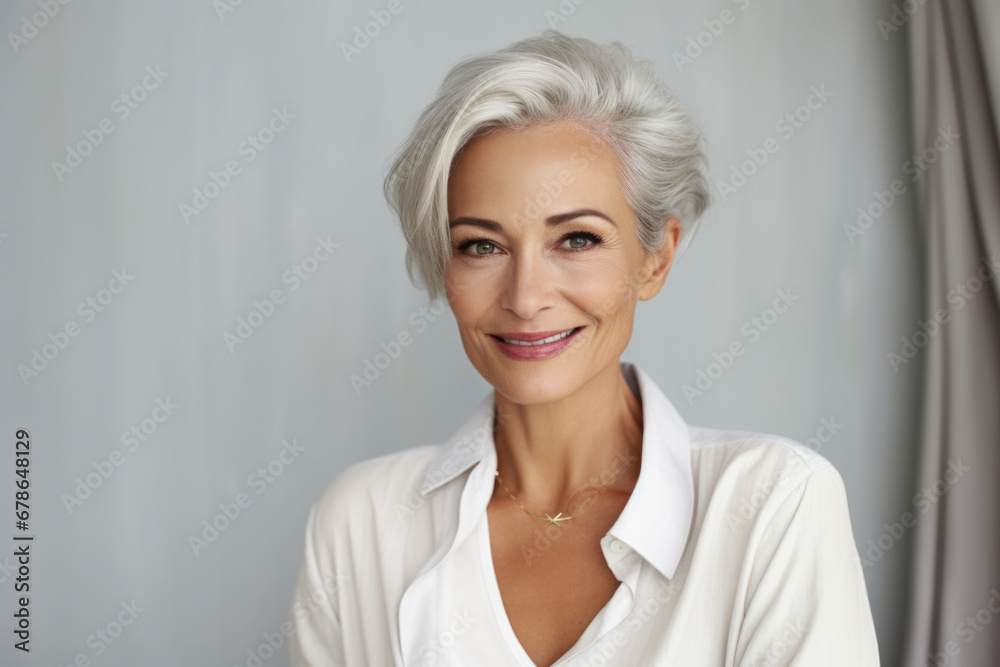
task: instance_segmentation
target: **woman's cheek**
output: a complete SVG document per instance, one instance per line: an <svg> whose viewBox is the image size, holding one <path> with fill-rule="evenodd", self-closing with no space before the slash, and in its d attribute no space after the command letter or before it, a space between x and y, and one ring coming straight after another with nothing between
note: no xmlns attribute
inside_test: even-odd
<svg viewBox="0 0 1000 667"><path fill-rule="evenodd" d="M482 270L486 267L479 267L459 258L454 258L445 275L445 283L449 301L453 303L469 298L470 294L476 295L490 288L488 278L490 274Z"/></svg>
<svg viewBox="0 0 1000 667"><path fill-rule="evenodd" d="M571 286L572 292L581 298L581 303L589 304L588 311L597 319L612 316L628 303L633 286L627 269L610 260L601 260L590 262L580 262L567 268L567 284Z"/></svg>

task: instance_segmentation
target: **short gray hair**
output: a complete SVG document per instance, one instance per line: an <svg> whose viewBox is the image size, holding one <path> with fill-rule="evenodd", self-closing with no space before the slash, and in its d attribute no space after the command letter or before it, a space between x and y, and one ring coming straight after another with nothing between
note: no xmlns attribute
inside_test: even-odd
<svg viewBox="0 0 1000 667"><path fill-rule="evenodd" d="M706 180L707 164L701 131L691 116L657 74L653 62L638 57L618 41L605 45L547 30L539 36L522 40L494 53L467 57L447 73L435 99L422 111L411 134L397 149L384 182L385 197L397 216L407 243L406 266L410 279L436 299L444 290L444 276L451 254L447 207L447 181L462 149L474 137L501 129L515 130L560 121L579 122L610 147L621 166L619 174L623 196L637 216L637 236L648 254L663 248L665 221L672 216L679 219L688 238L710 199Z"/></svg>

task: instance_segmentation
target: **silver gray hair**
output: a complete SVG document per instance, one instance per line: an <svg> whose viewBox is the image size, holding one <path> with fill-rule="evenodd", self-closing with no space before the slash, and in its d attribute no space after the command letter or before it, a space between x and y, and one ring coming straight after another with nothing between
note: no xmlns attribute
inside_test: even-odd
<svg viewBox="0 0 1000 667"><path fill-rule="evenodd" d="M579 122L613 151L619 163L619 178L623 196L637 216L637 235L647 254L660 250L665 240L665 221L672 216L680 219L688 245L698 219L709 203L702 132L692 117L658 75L652 62L638 57L618 41L605 45L547 30L539 36L519 41L497 52L469 57L456 64L447 74L434 100L422 111L409 137L397 149L384 182L385 197L397 216L407 243L406 266L410 280L426 289L433 301L445 290L444 277L451 255L447 200L447 181L464 146L474 137L504 129L514 130L561 121Z"/></svg>

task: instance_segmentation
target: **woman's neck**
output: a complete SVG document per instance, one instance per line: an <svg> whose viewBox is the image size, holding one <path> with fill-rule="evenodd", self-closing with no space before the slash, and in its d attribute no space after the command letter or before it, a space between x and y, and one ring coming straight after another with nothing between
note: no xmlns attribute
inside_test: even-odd
<svg viewBox="0 0 1000 667"><path fill-rule="evenodd" d="M521 503L529 507L565 507L571 496L588 486L599 487L607 481L607 489L631 492L638 477L643 428L642 405L625 380L620 365L616 361L575 392L557 402L535 405L520 405L495 392L497 415L494 435L499 471L504 482Z"/></svg>

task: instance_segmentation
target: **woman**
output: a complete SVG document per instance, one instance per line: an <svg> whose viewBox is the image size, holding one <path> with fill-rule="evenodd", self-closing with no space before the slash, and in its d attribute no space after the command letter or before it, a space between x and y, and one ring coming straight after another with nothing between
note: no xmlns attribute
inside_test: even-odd
<svg viewBox="0 0 1000 667"><path fill-rule="evenodd" d="M841 477L826 459L786 437L689 427L645 371L619 359L631 336L635 306L660 292L683 234L689 236L708 201L700 131L648 64L617 43L607 46L549 31L493 54L468 59L454 67L400 152L385 182L408 243L407 264L434 297L445 292L470 361L493 388L449 440L354 464L333 482L309 514L303 563L291 611L293 665L682 665L687 666L878 665L876 638Z"/></svg>

